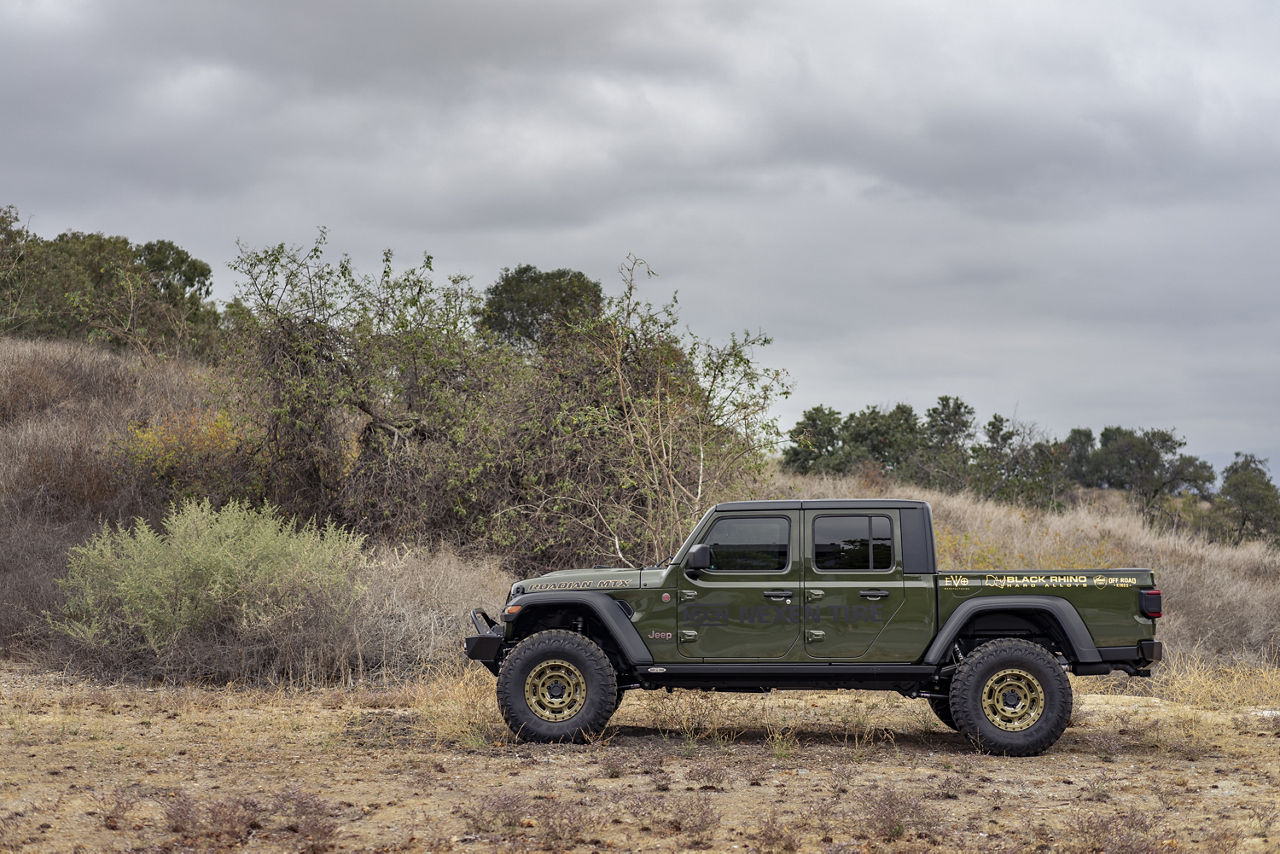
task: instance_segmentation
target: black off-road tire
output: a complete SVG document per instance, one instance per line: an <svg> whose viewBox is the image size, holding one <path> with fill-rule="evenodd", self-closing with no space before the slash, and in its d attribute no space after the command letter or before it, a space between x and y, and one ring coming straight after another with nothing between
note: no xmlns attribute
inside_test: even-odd
<svg viewBox="0 0 1280 854"><path fill-rule="evenodd" d="M1071 716L1073 700L1070 684L1056 657L1042 646L1023 639L1003 638L984 643L960 663L953 677L950 692L950 708L958 730L983 752L1014 756L1038 755L1053 745L1065 729Z"/></svg>
<svg viewBox="0 0 1280 854"><path fill-rule="evenodd" d="M958 727L952 714L949 697L927 697L927 701L931 709L940 722L947 727L953 730L958 730Z"/></svg>
<svg viewBox="0 0 1280 854"><path fill-rule="evenodd" d="M603 729L617 707L618 700L617 675L608 658L598 645L583 635L565 630L548 630L532 635L520 642L504 660L497 677L497 698L504 720L520 740L544 742L582 742Z"/></svg>

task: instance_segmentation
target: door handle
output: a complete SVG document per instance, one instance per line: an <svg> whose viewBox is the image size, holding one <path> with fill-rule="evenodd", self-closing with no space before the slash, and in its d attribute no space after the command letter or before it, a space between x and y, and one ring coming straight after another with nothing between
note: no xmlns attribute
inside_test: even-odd
<svg viewBox="0 0 1280 854"><path fill-rule="evenodd" d="M859 592L859 596L871 600L876 600L887 597L889 594L889 590L877 589L864 589Z"/></svg>
<svg viewBox="0 0 1280 854"><path fill-rule="evenodd" d="M794 594L793 590L775 589L768 589L763 591L763 596L772 600L785 600L790 601Z"/></svg>

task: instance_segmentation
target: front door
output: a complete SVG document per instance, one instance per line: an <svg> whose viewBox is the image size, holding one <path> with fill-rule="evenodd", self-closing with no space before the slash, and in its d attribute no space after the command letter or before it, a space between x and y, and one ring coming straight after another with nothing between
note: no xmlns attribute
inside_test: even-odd
<svg viewBox="0 0 1280 854"><path fill-rule="evenodd" d="M756 513L736 516L729 512L715 519L700 541L712 546L711 568L693 577L685 570L679 580L678 647L683 657L707 660L757 659L782 659L796 649L802 624L800 522L799 511L782 511L766 516Z"/></svg>

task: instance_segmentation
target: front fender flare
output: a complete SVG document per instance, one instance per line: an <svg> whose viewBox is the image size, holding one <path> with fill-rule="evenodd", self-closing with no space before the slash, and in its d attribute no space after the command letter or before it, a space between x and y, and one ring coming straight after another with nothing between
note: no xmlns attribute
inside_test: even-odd
<svg viewBox="0 0 1280 854"><path fill-rule="evenodd" d="M510 640L510 626L521 616L532 611L563 606L584 607L591 611L609 633L626 663L633 667L653 665L653 658L637 631L619 605L617 601L602 593L587 591L557 591L553 592L521 594L511 599L505 607L501 618L508 628L507 636ZM507 612L515 605L521 609L515 615Z"/></svg>
<svg viewBox="0 0 1280 854"><path fill-rule="evenodd" d="M1050 615L1061 628L1078 662L1085 663L1101 662L1101 657L1083 620L1072 604L1063 598L1048 596L1000 596L966 601L958 606L942 627L924 657L923 664L941 665L946 659L951 646L969 621L980 614L1005 611L1016 612L1038 612Z"/></svg>

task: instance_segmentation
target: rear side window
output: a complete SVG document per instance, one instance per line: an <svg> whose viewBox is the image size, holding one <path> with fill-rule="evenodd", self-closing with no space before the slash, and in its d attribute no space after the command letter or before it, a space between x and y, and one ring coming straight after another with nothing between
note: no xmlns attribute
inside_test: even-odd
<svg viewBox="0 0 1280 854"><path fill-rule="evenodd" d="M724 572L772 572L784 570L789 564L790 521L784 517L755 517L751 518L727 518L716 521L703 541L712 547L712 570Z"/></svg>
<svg viewBox="0 0 1280 854"><path fill-rule="evenodd" d="M863 571L892 569L894 564L892 521L888 516L864 515L824 516L814 520L814 564L816 569L830 571Z"/></svg>

